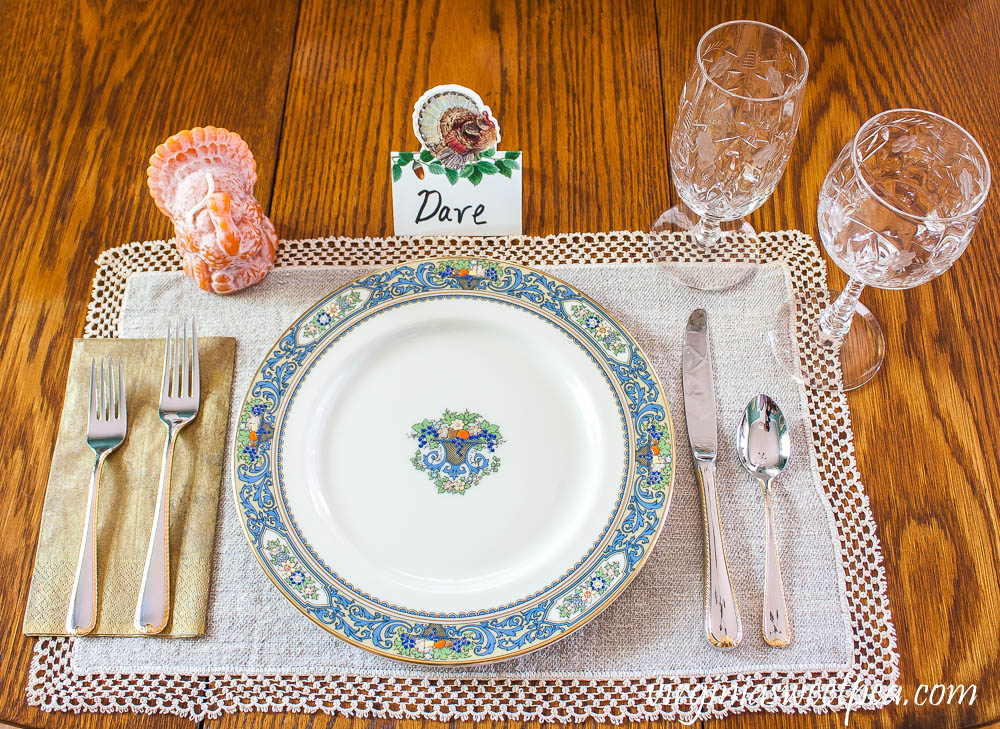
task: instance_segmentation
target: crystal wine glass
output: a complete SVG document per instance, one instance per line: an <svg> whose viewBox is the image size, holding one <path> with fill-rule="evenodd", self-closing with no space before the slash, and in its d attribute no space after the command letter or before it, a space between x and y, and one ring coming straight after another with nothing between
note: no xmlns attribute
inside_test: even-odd
<svg viewBox="0 0 1000 729"><path fill-rule="evenodd" d="M702 36L697 47L696 60L682 90L670 145L670 174L682 203L665 212L654 224L649 239L659 265L688 286L704 290L721 290L735 285L753 273L757 262L755 233L744 217L761 206L774 190L784 170L798 129L809 61L801 45L784 31L761 22L733 21L714 26ZM706 276L703 267L688 265L695 261L718 261L718 245L735 231L741 233L752 254L743 256L745 263L720 267Z"/></svg>
<svg viewBox="0 0 1000 729"><path fill-rule="evenodd" d="M823 389L853 389L865 383L877 372L884 358L885 343L877 320L858 300L865 285L888 289L907 289L924 283L944 273L964 251L979 220L990 185L990 166L979 143L962 127L939 114L913 109L897 109L880 113L866 122L840 153L827 174L819 193L818 225L822 242L833 261L851 277L843 292L807 292L785 306L768 338L780 363L799 380ZM818 321L797 347L792 333L797 321Z"/></svg>

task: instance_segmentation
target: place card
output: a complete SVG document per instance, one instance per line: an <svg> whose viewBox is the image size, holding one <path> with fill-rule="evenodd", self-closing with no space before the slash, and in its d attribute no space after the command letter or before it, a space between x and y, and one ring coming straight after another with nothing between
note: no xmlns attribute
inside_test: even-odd
<svg viewBox="0 0 1000 729"><path fill-rule="evenodd" d="M490 109L474 91L458 85L440 85L425 92L415 104L412 120L414 133L421 146L418 152L391 152L390 161L395 234L404 236L444 234L470 236L499 235L518 235L522 232L521 211L522 200L521 151L500 151L500 126Z"/></svg>

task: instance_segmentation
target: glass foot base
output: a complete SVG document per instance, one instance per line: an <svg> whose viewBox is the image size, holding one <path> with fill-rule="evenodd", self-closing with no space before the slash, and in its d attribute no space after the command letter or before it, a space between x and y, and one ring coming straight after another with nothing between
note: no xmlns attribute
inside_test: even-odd
<svg viewBox="0 0 1000 729"><path fill-rule="evenodd" d="M759 246L755 230L743 219L720 222L721 236L709 246L698 241L699 216L682 203L663 213L652 226L648 239L655 260L665 272L684 285L697 290L720 291L735 287L755 275L760 261ZM704 263L716 264L710 267L699 265Z"/></svg>
<svg viewBox="0 0 1000 729"><path fill-rule="evenodd" d="M813 290L798 294L795 299L785 302L779 310L773 326L767 333L768 342L781 368L795 379L811 388L831 391L852 390L868 382L880 369L885 357L885 341L880 325L872 313L859 301L848 334L837 347L829 346L821 339L818 324L820 314L837 299L840 291Z"/></svg>

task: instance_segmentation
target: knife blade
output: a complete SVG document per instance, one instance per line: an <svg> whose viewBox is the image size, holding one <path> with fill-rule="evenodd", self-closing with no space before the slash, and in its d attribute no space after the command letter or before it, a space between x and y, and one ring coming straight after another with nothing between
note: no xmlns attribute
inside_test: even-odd
<svg viewBox="0 0 1000 729"><path fill-rule="evenodd" d="M698 308L690 315L684 334L682 354L682 379L687 429L701 492L705 541L705 630L708 641L718 648L733 648L742 640L742 624L729 570L728 559L722 531L715 474L718 445L715 392L707 311Z"/></svg>
<svg viewBox="0 0 1000 729"><path fill-rule="evenodd" d="M685 329L682 372L686 420L691 447L696 461L715 461L717 454L717 437L716 406L707 313L704 309L698 309L691 314Z"/></svg>

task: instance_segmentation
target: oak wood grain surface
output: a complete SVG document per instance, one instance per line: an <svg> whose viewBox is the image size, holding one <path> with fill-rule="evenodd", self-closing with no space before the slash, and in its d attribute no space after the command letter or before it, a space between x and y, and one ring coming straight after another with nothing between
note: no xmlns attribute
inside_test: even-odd
<svg viewBox="0 0 1000 729"><path fill-rule="evenodd" d="M1000 6L988 1L790 2L571 1L281 2L81 3L0 3L0 234L5 247L0 279L1 382L8 383L0 445L5 478L0 493L0 721L26 727L174 727L191 724L169 716L44 714L26 705L24 694L32 642L19 634L42 500L72 337L80 332L97 252L125 241L168 237L171 229L145 193L145 160L160 141L181 128L212 123L241 132L258 158L258 193L282 237L389 234L392 227L386 154L412 145L409 118L414 99L432 84L451 82L472 86L488 101L503 125L504 146L525 150L524 230L527 234L645 228L672 200L666 149L678 97L699 37L710 25L738 17L779 24L803 43L811 63L806 105L792 159L774 196L752 218L761 229L799 228L816 236L815 207L819 184L838 150L866 118L887 107L914 106L942 112L969 128L998 167L1000 96ZM932 283L906 292L867 291L862 298L883 324L889 349L886 366L873 382L850 395L858 464L878 522L902 664L902 702L880 712L852 714L851 727L978 727L1000 720L1000 554L999 400L994 382L1000 365L999 193L994 191L972 245L951 271ZM434 722L371 720L318 715L242 714L204 722L213 729L356 728L437 729ZM844 716L748 714L702 724L725 727L842 727ZM977 684L975 703L935 707L913 701L918 685ZM498 729L509 722L453 722L464 729ZM846 278L831 265L831 284L841 285Z"/></svg>

